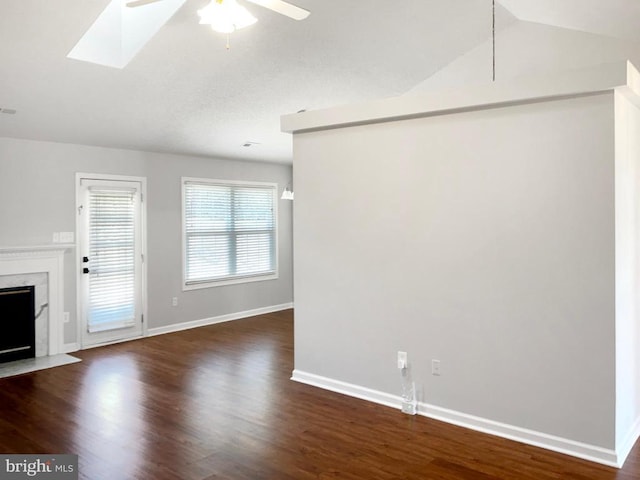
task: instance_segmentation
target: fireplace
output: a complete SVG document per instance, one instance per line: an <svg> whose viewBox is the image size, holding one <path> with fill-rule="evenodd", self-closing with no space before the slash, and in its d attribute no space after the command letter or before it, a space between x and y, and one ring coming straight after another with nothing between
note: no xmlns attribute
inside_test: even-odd
<svg viewBox="0 0 640 480"><path fill-rule="evenodd" d="M29 286L35 286L34 306L35 310L35 357L51 356L68 351L78 350L76 344L64 344L63 306L64 302L64 273L63 264L65 251L74 246L63 244L53 245L18 247L0 247L0 288L15 288ZM0 318L4 318L1 309Z"/></svg>
<svg viewBox="0 0 640 480"><path fill-rule="evenodd" d="M0 289L0 363L35 357L35 285Z"/></svg>

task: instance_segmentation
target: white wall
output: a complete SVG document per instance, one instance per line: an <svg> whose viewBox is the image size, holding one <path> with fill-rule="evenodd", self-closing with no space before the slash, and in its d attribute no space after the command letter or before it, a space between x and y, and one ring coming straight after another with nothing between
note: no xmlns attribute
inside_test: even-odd
<svg viewBox="0 0 640 480"><path fill-rule="evenodd" d="M51 244L53 232L75 231L75 173L80 172L143 176L147 178L147 199L148 249L147 253L148 283L148 327L154 328L292 302L291 215L291 202L280 202L279 207L279 279L183 292L181 288L181 176L277 182L282 189L291 179L291 166L172 155L67 144L0 138L0 246ZM75 252L65 254L65 311L70 311L72 323L65 325L65 343L76 343L76 297ZM176 295L179 299L179 307L172 307L170 299Z"/></svg>
<svg viewBox="0 0 640 480"><path fill-rule="evenodd" d="M516 21L496 33L496 80L500 82L529 74L539 74L589 66L629 59L640 59L640 46L627 41L599 35L540 24L522 21ZM413 94L456 87L490 83L492 79L492 39L487 40L454 61L412 89L408 93Z"/></svg>
<svg viewBox="0 0 640 480"><path fill-rule="evenodd" d="M594 96L294 135L295 237L295 370L390 394L400 395L400 378L395 361L397 350L407 351L422 402L610 450L615 444L615 407L614 110L612 93ZM442 361L442 376L431 376L431 358Z"/></svg>
<svg viewBox="0 0 640 480"><path fill-rule="evenodd" d="M638 192L640 188L640 109L622 93L615 94L616 115L616 162L615 169L616 207L616 444L624 451L629 451L640 433L640 310L639 306L640 278L640 254L638 245L640 244L640 210Z"/></svg>

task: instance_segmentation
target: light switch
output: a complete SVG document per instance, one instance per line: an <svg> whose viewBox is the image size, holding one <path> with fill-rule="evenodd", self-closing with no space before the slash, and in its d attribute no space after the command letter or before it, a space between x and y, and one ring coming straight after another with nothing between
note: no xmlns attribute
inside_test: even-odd
<svg viewBox="0 0 640 480"><path fill-rule="evenodd" d="M60 232L59 235L59 239L60 243L74 243L74 232Z"/></svg>

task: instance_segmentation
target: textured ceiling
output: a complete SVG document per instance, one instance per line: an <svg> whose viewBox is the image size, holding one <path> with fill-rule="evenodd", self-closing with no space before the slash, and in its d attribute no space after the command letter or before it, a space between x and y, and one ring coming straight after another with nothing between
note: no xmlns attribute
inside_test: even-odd
<svg viewBox="0 0 640 480"><path fill-rule="evenodd" d="M254 5L246 5L260 22L230 36L231 50L225 50L225 37L199 24L196 12L207 0L188 0L123 70L105 67L65 57L106 6L109 0L1 0L0 11L0 108L17 109L17 115L0 114L0 136L23 138L196 155L280 162L291 162L291 137L278 131L280 114L403 94L491 36L491 2L487 0L290 0L312 12L309 18L299 23ZM559 26L605 31L615 30L637 35L627 17L631 16L639 26L638 0L501 0L519 18L532 21L547 21ZM498 3L498 24L503 27L516 19ZM613 4L629 12L609 12ZM249 148L242 146L247 140L260 144ZM586 4L595 9L587 15L583 12Z"/></svg>

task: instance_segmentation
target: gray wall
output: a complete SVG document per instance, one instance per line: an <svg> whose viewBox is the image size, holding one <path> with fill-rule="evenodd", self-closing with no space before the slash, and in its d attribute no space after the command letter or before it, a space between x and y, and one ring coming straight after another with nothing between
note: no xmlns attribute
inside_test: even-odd
<svg viewBox="0 0 640 480"><path fill-rule="evenodd" d="M75 172L142 176L147 178L147 209L148 327L152 328L288 303L292 301L291 216L291 202L279 201L279 279L183 292L181 288L181 228L181 176L275 182L282 188L291 180L291 166L193 157L65 144L0 138L0 246L14 246L52 243L52 232L75 231ZM72 322L65 326L65 343L77 342L75 252L68 252L65 261L65 311L70 311ZM179 307L172 307L170 299L175 296L179 298Z"/></svg>
<svg viewBox="0 0 640 480"><path fill-rule="evenodd" d="M294 135L295 343L295 369L391 394L400 395L400 376L396 366L396 351L407 351L421 402L605 448L614 448L615 410L614 97L610 94ZM441 360L442 376L431 376L431 359Z"/></svg>

